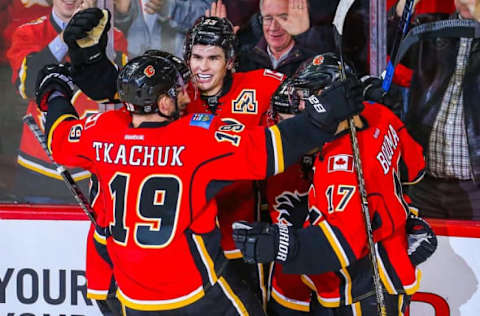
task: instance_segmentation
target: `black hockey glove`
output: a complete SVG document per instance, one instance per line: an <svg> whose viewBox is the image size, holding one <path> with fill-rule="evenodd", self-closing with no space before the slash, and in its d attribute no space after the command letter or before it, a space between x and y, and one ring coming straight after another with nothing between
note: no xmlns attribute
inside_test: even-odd
<svg viewBox="0 0 480 316"><path fill-rule="evenodd" d="M363 103L362 84L357 78L349 78L344 81L338 81L326 88L318 95L311 95L306 101L306 107L305 111L312 124L321 129L329 133L334 134L337 129L338 123L355 115L360 113L364 107Z"/></svg>
<svg viewBox="0 0 480 316"><path fill-rule="evenodd" d="M260 222L250 222L240 221L232 223L233 233L233 239L237 248L242 252L244 261L248 263L265 263L275 261L284 262L296 254L296 241L292 230L288 226L279 224L271 224Z"/></svg>
<svg viewBox="0 0 480 316"><path fill-rule="evenodd" d="M382 85L384 81L380 78L373 76L368 76L368 75L361 78L363 85L363 93L365 101L371 101L382 104L386 106L398 115L402 108L402 104L403 100L401 90L396 84L392 84L388 92L384 91Z"/></svg>
<svg viewBox="0 0 480 316"><path fill-rule="evenodd" d="M70 20L63 33L64 42L69 46L69 56L74 67L95 62L103 56L106 56L106 49L108 38L107 33L110 28L111 15L109 11L96 8L90 8L77 12Z"/></svg>
<svg viewBox="0 0 480 316"><path fill-rule="evenodd" d="M434 253L437 247L437 239L435 234L428 223L421 218L412 214L407 218L406 225L406 230L408 241L408 254L411 261L414 266L416 266L425 261Z"/></svg>
<svg viewBox="0 0 480 316"><path fill-rule="evenodd" d="M41 112L45 112L48 111L48 100L51 94L56 91L69 100L72 98L75 87L72 80L69 64L51 64L43 67L39 72L37 76L35 94L36 98L36 102Z"/></svg>

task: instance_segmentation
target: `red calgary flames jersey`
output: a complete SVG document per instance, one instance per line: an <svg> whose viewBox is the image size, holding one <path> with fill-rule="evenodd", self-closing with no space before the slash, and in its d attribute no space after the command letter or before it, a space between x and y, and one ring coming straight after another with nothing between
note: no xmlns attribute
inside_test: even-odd
<svg viewBox="0 0 480 316"><path fill-rule="evenodd" d="M105 245L106 245L106 240L104 230L96 230L94 225L92 224L89 230L86 243L86 267L85 271L87 282L87 297L91 299L102 300L106 300L113 277L113 270L106 258L109 258Z"/></svg>
<svg viewBox="0 0 480 316"><path fill-rule="evenodd" d="M266 114L270 106L270 100L272 95L284 78L283 74L267 69L254 70L254 71L232 74L232 84L230 90L218 100L220 104L214 113L221 117L226 117L236 119L248 127L261 125L265 124ZM252 221L256 220L255 216L257 205L257 197L255 193L254 184L250 181L239 181L222 190L217 196L216 200L219 212L218 217L222 235L222 246L225 251L225 255L229 258L241 258L241 252L236 248L232 238L232 223L237 220L243 220ZM187 110L190 113L210 113L209 107L205 101L198 97L188 105Z"/></svg>
<svg viewBox="0 0 480 316"><path fill-rule="evenodd" d="M421 178L425 165L422 148L411 138L402 122L384 106L366 103L362 116L366 119L367 127L357 133L361 159L366 187L370 216L373 222L374 240L379 242L376 249L382 282L389 294L413 293L417 290L419 283L419 272L411 263L407 254L407 244L405 228L405 221L408 214L408 206L403 199L400 177L400 166L403 162L406 167L404 176L407 183L413 183ZM368 245L353 159L352 146L347 134L324 146L320 158L315 161L313 186L309 193L309 222L320 227L332 249L332 255L336 257L341 266L341 270L315 275L304 276L304 280L318 295L319 302L326 307L352 304L373 289L368 258Z"/></svg>
<svg viewBox="0 0 480 316"><path fill-rule="evenodd" d="M106 220L104 195L100 188L96 177L92 177L90 190L91 206L94 212L94 216L97 226L92 223L87 237L86 252L86 267L85 271L87 282L87 297L91 299L106 300L112 282L113 274L113 269L111 264L111 260L106 249L106 238L105 229L108 225Z"/></svg>
<svg viewBox="0 0 480 316"><path fill-rule="evenodd" d="M216 114L221 117L228 117L236 119L240 121L247 126L256 126L262 124L267 111L269 109L271 96L283 80L285 75L268 69L259 69L254 71L232 74L232 84L230 90L218 100L220 104L216 110ZM207 104L202 98L197 96L187 107L187 113L211 113Z"/></svg>
<svg viewBox="0 0 480 316"><path fill-rule="evenodd" d="M57 121L50 133L48 142L57 163L85 168L98 176L101 191L104 195L106 220L109 224L107 242L107 248L113 263L115 278L119 287L117 295L124 304L136 309L157 310L177 308L193 303L204 295L204 286L221 282L223 288L229 288L222 276L217 274L217 268L226 260L219 244L220 237L216 225L216 210L207 206L212 185L222 183L214 180L240 180L265 178L268 165L281 166L282 152L268 155L268 159L280 159L267 162L267 152L275 149L270 145L276 140L274 127L266 129L260 127L246 130L244 125L232 120L216 118L208 114L193 114L162 127L152 128L131 128L131 115L124 110L116 110L94 115L82 120Z"/></svg>

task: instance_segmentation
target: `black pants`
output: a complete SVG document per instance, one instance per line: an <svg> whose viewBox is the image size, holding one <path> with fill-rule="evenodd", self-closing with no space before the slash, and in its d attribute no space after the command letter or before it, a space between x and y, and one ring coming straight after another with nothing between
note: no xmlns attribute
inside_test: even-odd
<svg viewBox="0 0 480 316"><path fill-rule="evenodd" d="M424 179L412 186L408 187L408 192L414 206L418 208L421 216L433 218L473 220L480 220L480 187L472 181L452 180L447 179L435 178L429 175L425 175Z"/></svg>
<svg viewBox="0 0 480 316"><path fill-rule="evenodd" d="M216 316L235 316L240 315L261 316L265 316L261 303L257 298L250 290L245 283L240 280L233 272L231 266L227 264L222 276L223 281L219 281L213 286L207 289L204 297L197 301L184 307L172 310L158 311L144 311L134 310L127 307L123 306L125 316L197 316L201 315Z"/></svg>
<svg viewBox="0 0 480 316"><path fill-rule="evenodd" d="M241 281L245 283L251 292L255 294L258 299L263 302L264 300L266 303L266 295L267 287L266 283L268 276L268 272L264 270L263 265L259 264L249 264L244 261L242 257L237 259L229 259L229 264L232 269L233 273L239 277ZM260 277L260 273L262 273L263 277ZM263 280L263 282L260 281Z"/></svg>

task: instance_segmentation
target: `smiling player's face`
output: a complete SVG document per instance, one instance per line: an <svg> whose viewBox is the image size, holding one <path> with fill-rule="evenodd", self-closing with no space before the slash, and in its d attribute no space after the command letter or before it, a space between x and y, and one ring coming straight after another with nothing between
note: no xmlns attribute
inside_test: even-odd
<svg viewBox="0 0 480 316"><path fill-rule="evenodd" d="M222 89L224 78L227 72L231 67L227 62L224 51L221 47L208 45L197 44L192 47L192 52L189 63L195 82L202 95L210 96L215 95Z"/></svg>

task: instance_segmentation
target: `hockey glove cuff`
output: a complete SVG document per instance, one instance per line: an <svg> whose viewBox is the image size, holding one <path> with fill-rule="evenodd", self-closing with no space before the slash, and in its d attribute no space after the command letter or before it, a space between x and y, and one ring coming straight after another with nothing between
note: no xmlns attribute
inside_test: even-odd
<svg viewBox="0 0 480 316"><path fill-rule="evenodd" d="M360 113L364 107L363 103L362 84L357 78L348 78L347 80L334 82L333 84L322 90L320 94L310 96L306 101L306 107L305 111L309 119L314 126L331 134L335 133L337 129L338 123Z"/></svg>
<svg viewBox="0 0 480 316"><path fill-rule="evenodd" d="M250 222L240 221L232 223L233 233L233 239L238 249L242 252L244 260L248 263L264 263L271 262L275 260L279 262L285 262L296 254L296 240L292 230L288 226L280 224L271 224L260 222Z"/></svg>
<svg viewBox="0 0 480 316"><path fill-rule="evenodd" d="M48 112L48 100L52 93L57 92L64 96L66 99L70 100L73 95L75 87L70 74L70 65L56 64L51 64L43 67L39 72L37 77L35 95L37 104L41 112Z"/></svg>
<svg viewBox="0 0 480 316"><path fill-rule="evenodd" d="M111 13L107 10L102 10L98 8L88 8L77 13L72 17L65 29L62 37L69 48L69 56L74 67L86 64L94 63L104 56L106 56L106 49L108 38L107 33L110 28Z"/></svg>
<svg viewBox="0 0 480 316"><path fill-rule="evenodd" d="M421 218L412 214L407 218L406 225L406 230L408 241L408 254L411 261L414 266L416 266L425 261L435 252L438 243L437 238L435 234L428 223Z"/></svg>
<svg viewBox="0 0 480 316"><path fill-rule="evenodd" d="M382 86L383 82L384 81L380 78L368 75L361 78L363 86L363 93L365 101L372 101L386 106L393 111L398 115L397 112L401 111L402 105L403 100L401 90L397 85L393 84L390 87L389 91L385 91Z"/></svg>

